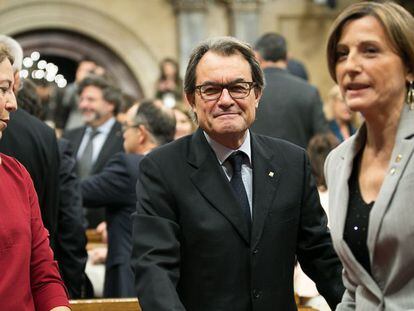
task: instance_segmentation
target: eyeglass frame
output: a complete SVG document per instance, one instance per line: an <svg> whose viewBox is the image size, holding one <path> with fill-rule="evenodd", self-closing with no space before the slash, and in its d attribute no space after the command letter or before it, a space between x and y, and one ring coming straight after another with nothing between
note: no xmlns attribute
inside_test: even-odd
<svg viewBox="0 0 414 311"><path fill-rule="evenodd" d="M250 94L252 89L256 87L257 83L253 81L239 81L237 82L233 82L225 84L208 83L199 85L194 88L198 93L203 100L207 101L211 101L219 99L222 95L223 90L226 88L231 98L235 100L236 99L242 99L247 98ZM228 88L229 87L233 85L239 84L240 83L248 84L249 86L248 90L246 95L242 97L234 97L230 92ZM216 86L221 87L221 91L217 97L216 98L204 99L202 93L201 88L208 86Z"/></svg>
<svg viewBox="0 0 414 311"><path fill-rule="evenodd" d="M138 127L142 124L137 124L131 125L124 123L122 124L121 125L121 129L123 133L127 131L128 129L133 128L140 128Z"/></svg>

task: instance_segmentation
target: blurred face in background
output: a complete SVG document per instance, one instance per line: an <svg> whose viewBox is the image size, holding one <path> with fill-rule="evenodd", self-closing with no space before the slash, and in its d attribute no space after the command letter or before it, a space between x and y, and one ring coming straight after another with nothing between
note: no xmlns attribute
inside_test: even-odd
<svg viewBox="0 0 414 311"><path fill-rule="evenodd" d="M138 107L136 103L127 111L126 115L126 119L123 123L123 134L124 142L123 146L126 153L138 153L141 138L138 126L135 123L135 119Z"/></svg>
<svg viewBox="0 0 414 311"><path fill-rule="evenodd" d="M332 105L333 113L335 120L336 120L340 122L350 122L352 118L352 113L350 109L348 107L345 102L339 94L333 101Z"/></svg>
<svg viewBox="0 0 414 311"><path fill-rule="evenodd" d="M13 93L14 75L12 66L9 60L6 57L0 64L0 139L2 136L2 131L6 128L8 123L10 119L10 112L15 111L17 108L16 99L14 93Z"/></svg>
<svg viewBox="0 0 414 311"><path fill-rule="evenodd" d="M177 71L176 65L171 62L167 61L165 63L164 61L162 68L164 73L167 78L175 78Z"/></svg>
<svg viewBox="0 0 414 311"><path fill-rule="evenodd" d="M193 124L192 122L186 114L181 111L177 109L174 109L174 113L176 120L176 130L174 138L175 139L191 134L193 131Z"/></svg>
<svg viewBox="0 0 414 311"><path fill-rule="evenodd" d="M79 102L79 108L82 114L84 122L90 126L94 127L98 127L104 123L113 116L114 106L103 98L103 94L101 89L95 86L86 86L80 95Z"/></svg>
<svg viewBox="0 0 414 311"><path fill-rule="evenodd" d="M97 66L94 62L90 61L81 61L79 65L78 66L76 73L76 81L79 82L81 81L88 75L95 72Z"/></svg>

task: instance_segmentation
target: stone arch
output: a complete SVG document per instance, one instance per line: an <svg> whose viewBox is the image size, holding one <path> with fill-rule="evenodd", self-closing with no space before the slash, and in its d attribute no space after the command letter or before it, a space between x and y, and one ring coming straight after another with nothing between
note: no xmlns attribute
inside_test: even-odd
<svg viewBox="0 0 414 311"><path fill-rule="evenodd" d="M66 33L80 34L84 41L76 42L71 47L67 44L60 47L75 58L78 52L82 49L82 45L90 38L90 48L101 45L107 49L99 55L99 50L94 51L105 62L111 54L120 60L112 70L118 79L127 79L119 83L129 93L142 97L151 95L153 87L152 82L156 80L158 73L154 68L158 68L157 61L150 49L134 32L119 21L106 13L90 7L83 3L64 1L54 1L26 2L13 3L0 11L0 28L5 35L16 36L20 34L36 33L34 29L44 33L50 31ZM50 42L43 42L42 45L53 49L54 40ZM63 42L56 34L54 43ZM120 67L117 72L116 66ZM130 75L128 79L128 70Z"/></svg>

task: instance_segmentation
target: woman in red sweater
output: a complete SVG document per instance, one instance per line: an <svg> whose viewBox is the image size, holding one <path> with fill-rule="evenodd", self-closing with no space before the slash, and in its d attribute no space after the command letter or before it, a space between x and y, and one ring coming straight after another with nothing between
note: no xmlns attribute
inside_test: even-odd
<svg viewBox="0 0 414 311"><path fill-rule="evenodd" d="M53 259L53 254L49 246L48 233L42 222L37 196L30 176L24 167L16 160L0 153L0 303L0 310L33 311L70 311L66 290L59 274L57 263ZM12 67L13 59L10 54L4 46L0 46L0 139L3 131L7 126L10 112L16 110L16 101L13 91L14 76Z"/></svg>

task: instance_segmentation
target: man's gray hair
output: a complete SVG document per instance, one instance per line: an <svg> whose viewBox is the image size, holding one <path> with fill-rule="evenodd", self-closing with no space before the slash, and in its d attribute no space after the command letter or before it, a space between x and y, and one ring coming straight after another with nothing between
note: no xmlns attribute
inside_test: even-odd
<svg viewBox="0 0 414 311"><path fill-rule="evenodd" d="M14 60L13 67L13 71L16 72L20 71L22 68L23 55L23 51L21 45L14 39L6 35L0 35L0 43L6 46L12 56L13 56Z"/></svg>

